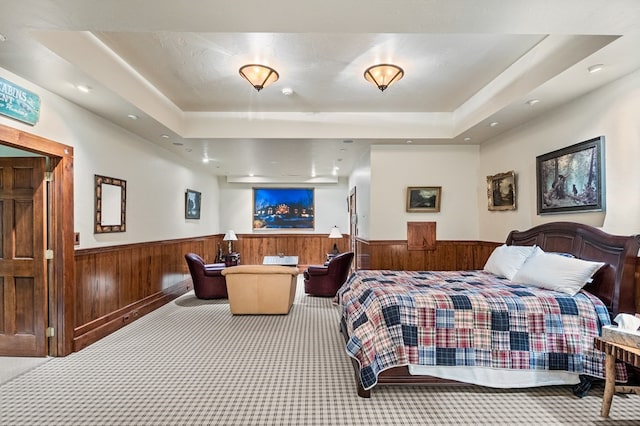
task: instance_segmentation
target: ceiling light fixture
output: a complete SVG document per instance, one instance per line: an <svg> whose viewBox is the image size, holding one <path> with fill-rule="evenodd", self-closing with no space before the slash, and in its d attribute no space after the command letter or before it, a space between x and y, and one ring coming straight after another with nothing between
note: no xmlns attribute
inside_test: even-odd
<svg viewBox="0 0 640 426"><path fill-rule="evenodd" d="M495 121L493 122L492 122L488 125L491 127L496 127L499 123Z"/></svg>
<svg viewBox="0 0 640 426"><path fill-rule="evenodd" d="M282 94L286 96L291 96L293 93L294 92L292 88L286 87L281 90Z"/></svg>
<svg viewBox="0 0 640 426"><path fill-rule="evenodd" d="M369 67L365 70L364 75L365 79L375 85L379 90L383 91L389 87L389 86L402 78L404 74L402 68L392 64L380 64Z"/></svg>
<svg viewBox="0 0 640 426"><path fill-rule="evenodd" d="M137 115L133 114L128 114L127 117L132 120L137 120L139 117Z"/></svg>
<svg viewBox="0 0 640 426"><path fill-rule="evenodd" d="M595 73L601 71L604 67L604 65L602 64L596 64L591 66L587 69L589 73Z"/></svg>
<svg viewBox="0 0 640 426"><path fill-rule="evenodd" d="M91 87L84 85L77 85L76 88L80 91L84 93L88 93L92 90Z"/></svg>
<svg viewBox="0 0 640 426"><path fill-rule="evenodd" d="M526 102L529 106L532 106L540 102L540 100L538 99L531 99Z"/></svg>
<svg viewBox="0 0 640 426"><path fill-rule="evenodd" d="M279 74L274 69L267 66L256 64L249 64L241 67L239 70L240 75L245 79L258 91L259 91L278 80Z"/></svg>

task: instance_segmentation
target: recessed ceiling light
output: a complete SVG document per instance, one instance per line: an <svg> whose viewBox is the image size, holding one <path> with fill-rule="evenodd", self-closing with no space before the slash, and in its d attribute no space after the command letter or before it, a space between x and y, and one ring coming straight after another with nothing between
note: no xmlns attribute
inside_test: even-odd
<svg viewBox="0 0 640 426"><path fill-rule="evenodd" d="M531 99L526 102L529 106L532 106L540 102L540 100L538 99Z"/></svg>
<svg viewBox="0 0 640 426"><path fill-rule="evenodd" d="M490 125L489 123L490 127L496 127L499 123L497 121L493 121L495 122L491 122Z"/></svg>
<svg viewBox="0 0 640 426"><path fill-rule="evenodd" d="M294 93L293 89L289 87L286 87L281 90L281 92L286 96L290 96Z"/></svg>
<svg viewBox="0 0 640 426"><path fill-rule="evenodd" d="M469 141L473 138L470 137L464 137L464 141Z"/></svg>
<svg viewBox="0 0 640 426"><path fill-rule="evenodd" d="M168 139L169 137L170 136L166 134L162 134L161 137L165 139Z"/></svg>
<svg viewBox="0 0 640 426"><path fill-rule="evenodd" d="M127 117L133 120L137 120L139 117L137 115L133 114L128 114Z"/></svg>
<svg viewBox="0 0 640 426"><path fill-rule="evenodd" d="M604 65L602 64L594 64L596 65L589 66L587 70L588 70L589 73L595 73L601 71L604 67Z"/></svg>
<svg viewBox="0 0 640 426"><path fill-rule="evenodd" d="M209 158L208 157L204 157L202 160L203 163L207 163L209 162Z"/></svg>
<svg viewBox="0 0 640 426"><path fill-rule="evenodd" d="M414 142L412 140L408 140L407 139L406 144L411 144Z"/></svg>
<svg viewBox="0 0 640 426"><path fill-rule="evenodd" d="M80 91L84 93L88 93L92 90L91 87L84 85L77 85L76 88Z"/></svg>

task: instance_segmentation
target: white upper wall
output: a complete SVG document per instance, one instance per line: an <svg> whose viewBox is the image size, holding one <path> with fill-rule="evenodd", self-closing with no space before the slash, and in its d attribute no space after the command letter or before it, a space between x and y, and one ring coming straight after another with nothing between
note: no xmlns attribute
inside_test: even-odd
<svg viewBox="0 0 640 426"><path fill-rule="evenodd" d="M370 153L367 151L356 163L355 167L350 176L349 181L349 193L355 189L356 203L355 236L364 239L369 239L370 233L370 212L371 208L370 204L371 190L371 160Z"/></svg>
<svg viewBox="0 0 640 426"><path fill-rule="evenodd" d="M391 146L373 146L371 150L371 176L370 231L369 240L405 240L407 236L407 222L420 221L436 221L436 237L441 240L477 240L479 233L477 216L478 190L478 182L479 146L424 146L412 145L403 147ZM442 187L441 203L440 213L412 213L406 212L407 187L438 186Z"/></svg>
<svg viewBox="0 0 640 426"><path fill-rule="evenodd" d="M640 170L637 166L640 152L640 72L636 72L480 146L375 146L369 155L363 157L347 182L316 186L316 224L314 233L327 233L335 224L348 233L347 197L352 188L357 188L358 236L370 240L405 240L407 221L437 221L437 239L504 241L511 229L525 229L540 223L560 220L575 221L603 227L606 231L621 234L640 233ZM38 94L42 99L41 118L34 127L0 115L0 123L74 147L75 207L75 231L80 233L80 248L216 234L230 228L239 233L251 232L251 186L224 183L178 160L170 153L1 68L0 76ZM606 213L598 212L539 216L536 212L535 157L601 135L605 135ZM93 234L94 173L127 180L127 233ZM513 170L517 173L517 210L499 212L487 211L486 176ZM407 186L442 186L442 203L440 213L406 213L405 208ZM201 220L185 220L184 215L184 193L187 188L202 192Z"/></svg>
<svg viewBox="0 0 640 426"><path fill-rule="evenodd" d="M80 233L80 244L77 248L114 245L215 234L219 232L219 191L216 179L195 169L175 158L173 154L158 147L51 93L1 68L0 76L39 95L41 99L41 113L39 122L33 127L0 115L0 123L27 132L74 147L74 231ZM127 180L127 196L126 233L94 234L94 174ZM186 220L184 212L185 206L185 192L187 188L202 192L201 220Z"/></svg>
<svg viewBox="0 0 640 426"><path fill-rule="evenodd" d="M480 149L480 179L511 170L516 171L517 191L517 211L488 211L485 190L478 190L480 225L480 240L504 241L509 231L513 229L523 230L538 224L554 221L573 221L601 227L607 232L624 235L640 233L640 150L640 72L637 71L553 111L512 131L505 133L482 145ZM569 146L601 135L605 136L605 166L606 212L537 215L536 192L536 156Z"/></svg>
<svg viewBox="0 0 640 426"><path fill-rule="evenodd" d="M237 234L266 233L305 233L328 234L333 226L338 226L342 233L348 233L348 203L347 199L348 189L346 180L342 179L336 184L309 185L301 184L249 184L227 183L224 177L219 177L218 182L220 189L220 206L219 204L221 230L233 229ZM314 187L315 213L314 230L291 230L281 229L259 230L254 231L252 226L253 214L253 187L291 188L296 187Z"/></svg>

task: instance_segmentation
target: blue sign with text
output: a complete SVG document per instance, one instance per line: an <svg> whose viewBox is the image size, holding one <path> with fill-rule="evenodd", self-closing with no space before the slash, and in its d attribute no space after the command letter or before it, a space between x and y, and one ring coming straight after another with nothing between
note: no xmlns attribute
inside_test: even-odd
<svg viewBox="0 0 640 426"><path fill-rule="evenodd" d="M40 100L39 96L0 77L0 114L4 115L31 125L35 125L39 119L40 107Z"/></svg>

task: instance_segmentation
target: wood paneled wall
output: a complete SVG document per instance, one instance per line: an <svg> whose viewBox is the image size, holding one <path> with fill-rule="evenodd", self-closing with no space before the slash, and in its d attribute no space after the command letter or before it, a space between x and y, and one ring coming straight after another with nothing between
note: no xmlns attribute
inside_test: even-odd
<svg viewBox="0 0 640 426"><path fill-rule="evenodd" d="M74 352L120 328L129 322L151 311L192 288L187 265L184 256L188 251L197 253L207 260L215 258L218 243L223 237L219 235L197 238L134 244L108 247L75 250L75 268L76 274L75 299Z"/></svg>
<svg viewBox="0 0 640 426"><path fill-rule="evenodd" d="M215 260L219 244L226 253L227 243L222 241L222 234L195 238L75 250L75 313L73 351L79 350L120 328L193 288L184 256L188 252L199 253L208 263ZM369 241L357 239L357 269L440 270L481 269L492 251L499 243L471 241L437 241L434 250L407 250L407 241ZM234 242L234 251L240 252L242 264L260 264L264 255L299 255L299 266L301 270L310 264L322 264L333 246L334 241L321 234L268 234L238 235L239 240ZM337 241L340 252L348 251L349 237ZM636 268L637 297L640 297L640 259Z"/></svg>
<svg viewBox="0 0 640 426"><path fill-rule="evenodd" d="M342 239L330 240L327 234L279 234L264 233L256 234L239 235L233 246L235 251L241 253L241 264L261 264L265 255L273 255L298 256L300 267L311 264L323 264L326 260L327 253L331 252L335 241L337 243L339 251L343 252L348 250L349 236L344 234ZM222 249L226 251L226 242Z"/></svg>
<svg viewBox="0 0 640 426"><path fill-rule="evenodd" d="M496 243L473 241L436 241L434 250L407 250L407 241L369 241L357 239L357 269L422 270L451 270L482 269L493 249L502 243Z"/></svg>
<svg viewBox="0 0 640 426"><path fill-rule="evenodd" d="M218 247L227 252L227 243L222 241L223 234L194 238L75 250L75 295L74 352L81 349L191 289L192 285L184 255L189 252L198 253L209 263L215 262ZM316 234L262 234L258 235L238 235L239 240L234 242L234 251L241 253L241 264L261 264L264 255L298 255L301 269L309 264L321 264L325 262L327 252L331 251L334 240L329 240L328 235ZM347 250L349 238L346 236L337 242L340 252Z"/></svg>

